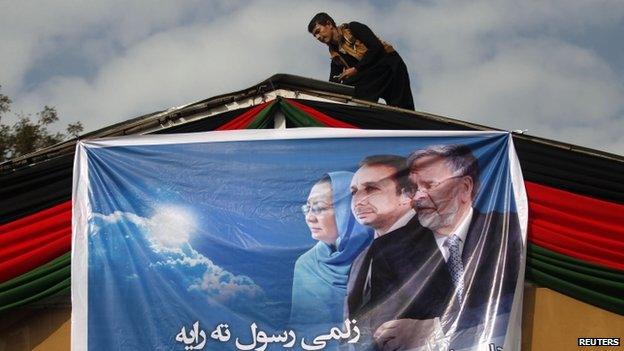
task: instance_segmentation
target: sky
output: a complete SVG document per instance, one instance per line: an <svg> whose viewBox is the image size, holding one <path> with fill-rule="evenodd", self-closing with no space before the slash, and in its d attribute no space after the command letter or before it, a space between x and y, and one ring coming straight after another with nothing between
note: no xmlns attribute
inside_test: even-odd
<svg viewBox="0 0 624 351"><path fill-rule="evenodd" d="M307 24L314 14L321 11L329 12L338 23L358 21L369 25L378 36L393 44L408 66L416 110L459 119L507 130L526 129L529 134L624 155L624 0L554 0L532 1L493 0L457 1L445 0L383 2L379 1L178 1L14 1L0 0L0 91L13 99L13 112L36 113L45 105L55 106L60 116L59 127L81 120L87 132L148 113L247 88L277 73L286 73L326 80L329 74L329 61L326 48L307 32Z"/></svg>

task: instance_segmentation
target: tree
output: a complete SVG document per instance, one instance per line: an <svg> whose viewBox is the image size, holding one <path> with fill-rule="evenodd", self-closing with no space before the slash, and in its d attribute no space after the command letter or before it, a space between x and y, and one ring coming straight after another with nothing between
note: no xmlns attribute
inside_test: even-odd
<svg viewBox="0 0 624 351"><path fill-rule="evenodd" d="M59 120L57 112L55 108L45 105L42 111L36 113L37 118L36 122L31 120L31 115L21 112L14 115L19 119L11 126L2 123L2 118L5 114L10 112L12 100L6 95L0 93L0 162L4 161L27 154L39 149L56 144L71 137L76 137L84 130L81 122L69 124L66 128L65 133L59 132L53 133L48 130L48 126L52 125Z"/></svg>

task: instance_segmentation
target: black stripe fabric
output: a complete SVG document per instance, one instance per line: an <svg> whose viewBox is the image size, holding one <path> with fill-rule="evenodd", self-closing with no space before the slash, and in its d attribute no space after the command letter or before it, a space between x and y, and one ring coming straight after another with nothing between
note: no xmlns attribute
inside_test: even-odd
<svg viewBox="0 0 624 351"><path fill-rule="evenodd" d="M587 154L514 136L514 142L522 168L523 175L525 180L576 193L613 202L624 203L624 158L620 161L596 155ZM423 130L474 130L467 126L455 125L441 121L429 120L416 117L412 114L396 111L336 104L323 102L303 100L296 100L301 103L311 107L334 118L354 125L364 129L400 129Z"/></svg>
<svg viewBox="0 0 624 351"><path fill-rule="evenodd" d="M426 120L413 115L413 114L396 111L383 110L372 107L366 107L345 105L315 101L303 100L294 100L300 103L313 108L331 117L339 120L359 127L363 129L374 129L397 130L411 129L416 130L468 130L465 127L448 123L442 121ZM287 125L287 127L296 127L293 125Z"/></svg>
<svg viewBox="0 0 624 351"><path fill-rule="evenodd" d="M550 186L556 188L613 202L624 203L624 163L598 156L594 156L524 139L514 138L514 142L518 155L525 180Z"/></svg>
<svg viewBox="0 0 624 351"><path fill-rule="evenodd" d="M74 152L30 166L0 176L0 225L71 199L72 181L72 175Z"/></svg>

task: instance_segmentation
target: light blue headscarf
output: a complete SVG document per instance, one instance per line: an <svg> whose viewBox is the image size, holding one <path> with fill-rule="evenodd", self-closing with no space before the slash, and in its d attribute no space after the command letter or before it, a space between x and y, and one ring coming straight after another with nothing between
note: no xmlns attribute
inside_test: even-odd
<svg viewBox="0 0 624 351"><path fill-rule="evenodd" d="M340 325L343 321L343 308L349 271L353 260L372 242L373 232L370 228L360 225L355 219L351 211L351 200L350 183L354 173L343 171L329 173L332 191L334 213L339 236L335 248L325 243L320 241L308 251L299 257L295 265L292 293L291 324Z"/></svg>

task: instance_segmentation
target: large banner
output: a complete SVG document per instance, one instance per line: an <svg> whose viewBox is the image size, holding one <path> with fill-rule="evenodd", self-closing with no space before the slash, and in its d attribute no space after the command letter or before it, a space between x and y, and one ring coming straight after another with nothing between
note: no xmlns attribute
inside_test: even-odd
<svg viewBox="0 0 624 351"><path fill-rule="evenodd" d="M78 143L74 176L72 276L72 350L516 350L520 349L520 326L528 202L510 134L499 132L372 131L320 128L287 130L248 130L104 139Z"/></svg>

